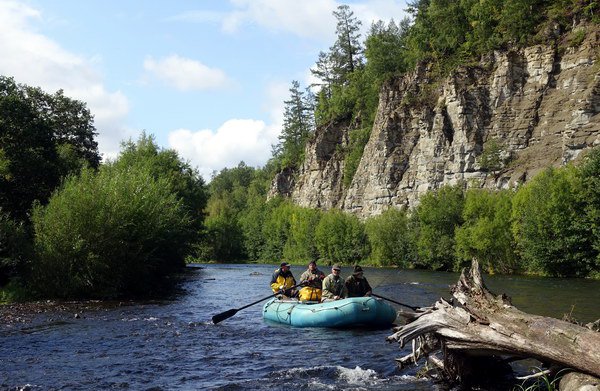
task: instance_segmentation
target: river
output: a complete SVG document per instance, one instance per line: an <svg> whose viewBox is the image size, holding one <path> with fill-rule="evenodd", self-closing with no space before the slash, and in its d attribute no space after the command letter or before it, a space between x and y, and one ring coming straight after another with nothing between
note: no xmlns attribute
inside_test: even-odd
<svg viewBox="0 0 600 391"><path fill-rule="evenodd" d="M214 326L209 319L215 314L250 303L270 294L268 284L274 265L237 265L209 264L190 268L183 278L177 294L165 301L112 303L91 302L64 304L49 303L42 309L31 310L19 319L0 321L0 390L80 390L101 389L166 390L429 390L438 388L429 381L415 378L415 369L398 372L393 359L402 355L397 344L388 344L384 338L391 334L391 330L359 330L303 329L265 323L261 316L262 303L250 307ZM499 276L484 276L486 283L492 292L509 294L515 305L526 312L557 317L570 312L578 320L587 322L600 318L600 281ZM431 304L441 296L450 297L449 286L458 280L458 274L408 270L365 268L365 273L376 293L411 305L424 306ZM292 271L297 278L305 268L292 266ZM346 277L351 269L344 266L341 274Z"/></svg>

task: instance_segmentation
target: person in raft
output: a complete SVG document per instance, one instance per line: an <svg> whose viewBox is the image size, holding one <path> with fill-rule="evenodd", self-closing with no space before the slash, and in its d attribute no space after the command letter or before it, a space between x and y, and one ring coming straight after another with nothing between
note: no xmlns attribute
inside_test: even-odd
<svg viewBox="0 0 600 391"><path fill-rule="evenodd" d="M363 269L359 265L355 265L354 268L353 274L346 279L345 283L348 293L348 297L357 297L370 296L372 292L372 289L370 285L364 275Z"/></svg>
<svg viewBox="0 0 600 391"><path fill-rule="evenodd" d="M346 298L347 296L347 289L344 281L341 275L341 268L338 264L334 264L331 270L331 274L325 277L322 284L322 302L331 301Z"/></svg>
<svg viewBox="0 0 600 391"><path fill-rule="evenodd" d="M275 270L272 276L271 283L271 288L275 294L280 294L289 298L297 296L297 291L291 288L296 285L296 281L290 269L290 264L286 262L282 262L279 268Z"/></svg>
<svg viewBox="0 0 600 391"><path fill-rule="evenodd" d="M308 268L300 277L300 283L304 285L299 292L299 301L320 301L322 293L322 282L325 277L325 275L322 271L318 269L316 262L314 260L309 263Z"/></svg>

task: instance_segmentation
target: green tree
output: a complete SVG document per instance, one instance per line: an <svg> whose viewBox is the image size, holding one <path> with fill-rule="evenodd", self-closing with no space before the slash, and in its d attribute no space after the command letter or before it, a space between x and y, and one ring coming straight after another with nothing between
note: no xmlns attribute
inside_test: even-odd
<svg viewBox="0 0 600 391"><path fill-rule="evenodd" d="M455 230L456 240L457 263L453 269L458 270L469 265L473 257L477 258L482 266L491 273L496 271L504 274L513 273L519 269L518 259L515 250L515 242L511 232L512 192L507 190L497 191L478 189L471 189L466 192L465 201L462 217L465 222Z"/></svg>
<svg viewBox="0 0 600 391"><path fill-rule="evenodd" d="M261 255L261 259L266 262L278 262L284 258L284 249L290 235L290 231L291 217L295 208L291 202L278 198L276 198L269 201L268 206L268 210L266 214L264 224L262 227L262 233L264 240L264 244L263 251Z"/></svg>
<svg viewBox="0 0 600 391"><path fill-rule="evenodd" d="M293 81L290 90L290 99L285 101L284 116L284 121L281 133L278 137L279 142L275 149L274 158L280 160L282 168L292 167L296 168L300 166L304 158L304 148L309 137L313 132L313 106L300 88L299 82Z"/></svg>
<svg viewBox="0 0 600 391"><path fill-rule="evenodd" d="M398 26L392 19L387 26L381 21L372 24L370 31L365 42L365 56L367 60L366 67L368 72L374 74L379 86L386 79L393 75L403 73L407 70L406 57L406 38L409 28L409 19L405 18Z"/></svg>
<svg viewBox="0 0 600 391"><path fill-rule="evenodd" d="M246 259L247 255L244 248L244 232L240 220L248 204L248 189L253 180L255 173L255 169L246 165L244 162L240 162L236 168L225 168L213 175L209 188L210 195L206 209L207 216L206 221L206 230L199 246L199 258L203 260L233 261Z"/></svg>
<svg viewBox="0 0 600 391"><path fill-rule="evenodd" d="M347 5L341 5L333 13L337 20L336 31L336 41L329 51L320 53L315 67L310 70L320 81L317 85L321 87L317 97L317 104L315 110L316 124L321 125L329 121L349 118L352 114L352 108L354 101L345 94L345 87L352 83L353 75L363 68L363 48L359 40L361 36L359 32L361 24Z"/></svg>
<svg viewBox="0 0 600 391"><path fill-rule="evenodd" d="M591 262L590 267L591 272L596 275L600 274L600 148L596 147L585 156L582 164L580 170L582 188L581 192L582 202L585 211L586 225L592 235L591 238L593 245L593 250L596 254L595 262Z"/></svg>
<svg viewBox="0 0 600 391"><path fill-rule="evenodd" d="M357 262L364 258L368 253L368 244L364 228L364 224L360 222L356 216L347 214L337 209L334 209L324 212L315 230L315 238L320 256L330 262L348 263Z"/></svg>
<svg viewBox="0 0 600 391"><path fill-rule="evenodd" d="M118 159L114 164L118 169L125 170L135 167L146 167L155 179L163 177L167 178L170 185L170 190L182 199L185 210L193 220L193 225L198 232L202 229L205 216L204 211L207 205L208 193L205 183L199 172L188 163L180 158L174 149L163 149L158 146L153 135L147 135L144 131L135 143L131 140L121 144L121 152Z"/></svg>
<svg viewBox="0 0 600 391"><path fill-rule="evenodd" d="M543 0L504 0L498 27L499 31L511 41L517 44L526 44L533 36L535 29L541 21L544 16L544 12L539 12L545 9L547 3Z"/></svg>
<svg viewBox="0 0 600 391"><path fill-rule="evenodd" d="M36 256L32 265L30 285L37 293L45 297L78 298L102 298L152 294L164 287L169 275L182 267L191 241L195 234L189 217L183 204L171 190L173 186L166 176L156 177L147 166L133 166L126 169L110 164L101 168L98 173L88 169L83 170L80 176L70 176L48 202L46 207L38 206L34 208L32 219L35 231L35 242Z"/></svg>
<svg viewBox="0 0 600 391"><path fill-rule="evenodd" d="M13 219L0 208L0 287L4 286L12 278L25 275L26 271L26 264L28 259L31 259L32 254L31 241L24 222L18 222Z"/></svg>
<svg viewBox="0 0 600 391"><path fill-rule="evenodd" d="M448 0L421 0L409 5L409 10L414 16L414 23L408 34L407 43L408 48L407 57L412 65L422 61L435 61L438 65L442 59L447 61L450 56L454 55L465 41L470 28L465 10L462 6L460 1Z"/></svg>
<svg viewBox="0 0 600 391"><path fill-rule="evenodd" d="M337 21L336 30L336 41L330 49L330 55L334 65L333 70L337 84L343 84L347 82L349 75L362 66L363 60L363 49L360 40L360 32L361 21L355 17L353 12L348 5L340 5L333 13Z"/></svg>
<svg viewBox="0 0 600 391"><path fill-rule="evenodd" d="M0 78L0 148L3 164L3 174L0 178L0 205L6 212L21 220L26 220L30 207L35 199L45 203L59 181L58 164L58 158L50 127L39 118L34 110L26 100L22 90L10 79Z"/></svg>
<svg viewBox="0 0 600 391"><path fill-rule="evenodd" d="M254 171L254 175L247 189L247 200L246 207L239 219L243 234L244 246L245 253L249 259L254 261L260 260L264 251L265 241L262 228L268 212L269 208L267 204L267 193L270 187L272 179L276 170L273 161L269 161L265 167Z"/></svg>
<svg viewBox="0 0 600 391"><path fill-rule="evenodd" d="M394 265L400 266L406 268L412 266L416 256L416 252L415 239L413 233L409 228L409 220L406 212L394 208L390 208L378 216L372 217L367 220L365 226L365 230L370 244L371 252L370 258L383 266Z"/></svg>
<svg viewBox="0 0 600 391"><path fill-rule="evenodd" d="M501 35L498 30L499 23L504 1L502 0L463 0L463 6L467 14L468 20L472 30L467 37L467 41L464 45L466 51L475 55L482 54L497 48L505 42L506 38Z"/></svg>
<svg viewBox="0 0 600 391"><path fill-rule="evenodd" d="M319 256L316 243L315 234L315 228L318 224L322 213L319 210L294 206L291 213L290 218L289 234L283 250L283 255L284 259L290 261L307 263L312 260L317 260Z"/></svg>
<svg viewBox="0 0 600 391"><path fill-rule="evenodd" d="M18 84L11 78L0 76L0 206L7 213L20 220L27 220L30 207L35 200L46 203L51 193L58 185L62 176L77 172L84 166L97 167L100 159L94 139L95 133L92 116L84 103L67 98L59 91L53 95L45 93L40 89Z"/></svg>
<svg viewBox="0 0 600 391"><path fill-rule="evenodd" d="M414 210L413 217L418 228L417 239L418 265L435 270L451 270L455 259L455 231L463 222L462 216L464 204L464 194L461 186L443 186L439 190L426 193L421 197L419 205Z"/></svg>
<svg viewBox="0 0 600 391"><path fill-rule="evenodd" d="M43 121L49 125L52 130L55 143L60 146L68 146L76 159L93 168L97 168L101 160L95 138L97 134L92 115L85 103L65 96L62 89L51 95L46 93L38 87L25 87L27 97ZM62 174L67 174L72 171L67 171Z"/></svg>
<svg viewBox="0 0 600 391"><path fill-rule="evenodd" d="M481 169L485 171L489 171L493 173L497 173L503 168L505 164L505 160L502 155L503 151L499 143L495 140L491 140L485 145L480 158L480 165Z"/></svg>
<svg viewBox="0 0 600 391"><path fill-rule="evenodd" d="M592 233L584 212L585 206L581 197L582 187L581 179L573 165L560 169L550 168L540 173L518 190L513 199L513 231L517 244L517 248L530 272L541 273L553 276L586 276L590 271L597 255L592 243Z"/></svg>

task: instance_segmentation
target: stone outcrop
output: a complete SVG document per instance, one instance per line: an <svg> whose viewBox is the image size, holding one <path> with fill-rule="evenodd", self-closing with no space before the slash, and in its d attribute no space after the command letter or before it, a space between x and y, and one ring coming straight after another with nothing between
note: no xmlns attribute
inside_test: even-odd
<svg viewBox="0 0 600 391"><path fill-rule="evenodd" d="M390 207L413 207L421 195L444 185L462 184L467 187L508 188L527 180L546 167L562 165L577 158L581 152L600 143L600 31L597 26L580 26L588 32L580 46L539 45L523 49L492 53L482 58L478 65L459 68L443 80L431 81L429 69L424 64L403 77L391 80L382 87L374 126L351 185L345 189L342 181L344 166L343 151L348 142L350 124L335 124L320 128L307 146L303 165L297 173L282 173L277 180L287 186L287 195L298 205L327 209L337 207L363 218L378 214ZM497 146L502 165L492 169L481 166L482 156L492 145Z"/></svg>

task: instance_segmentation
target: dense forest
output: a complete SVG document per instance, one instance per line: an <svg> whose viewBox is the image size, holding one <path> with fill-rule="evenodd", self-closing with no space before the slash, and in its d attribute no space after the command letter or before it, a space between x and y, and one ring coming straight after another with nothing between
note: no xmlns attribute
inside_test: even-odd
<svg viewBox="0 0 600 391"><path fill-rule="evenodd" d="M195 169L172 150L160 148L149 134L124 142L118 159L101 163L93 118L85 103L66 97L62 91L50 94L38 88L19 84L10 77L0 77L0 301L36 297L126 297L160 293L173 273L181 269L187 261L217 261L306 262L313 259L350 264L355 262L455 271L476 255L491 273L532 273L556 276L599 277L600 218L600 151L592 151L579 165L547 170L517 190L495 192L448 187L425 195L416 209L407 211L391 209L365 221L337 210L323 211L298 207L281 198L266 199L274 173L302 165L305 146L317 127L336 122L354 123L350 144L345 150L344 184L349 185L371 131L381 84L426 62L441 77L458 65L471 63L490 50L553 41L558 45L577 46L585 35L585 29L572 27L598 22L599 2L591 0L417 0L409 5L410 19L374 23L363 41L360 35L361 23L346 4L335 10L336 40L329 49L320 53L311 71L321 82L305 87L293 80L285 107L283 129L269 161L262 169L240 165L215 173L208 186Z"/></svg>
<svg viewBox="0 0 600 391"><path fill-rule="evenodd" d="M84 103L65 97L62 91L50 95L40 89L18 84L12 78L0 77L0 283L3 301L29 297L116 297L155 294L166 288L169 275L185 266L185 260L200 237L208 195L206 185L196 170L179 158L176 152L159 148L151 136L142 134L138 140L124 142L118 159L100 164L92 116Z"/></svg>
<svg viewBox="0 0 600 391"><path fill-rule="evenodd" d="M314 135L315 128L337 123L350 124L350 145L344 148L344 185L349 187L371 132L382 82L409 72L419 63L428 63L434 77L442 78L458 66L477 63L482 55L492 50L553 42L562 48L578 46L586 35L586 25L598 24L598 1L541 1L529 0L473 1L422 0L413 2L409 7L410 19L374 23L363 41L359 34L361 24L347 5L340 6L334 13L337 39L329 49L320 53L312 70L321 83L303 88L298 81L291 81L289 100L285 101L284 125L271 159L264 168L254 169L242 163L236 168L222 170L211 180L204 242L199 255L202 260L275 262L280 259L300 263L313 259L350 264L354 262L445 270L458 270L476 255L489 272L512 273L531 273L556 276L599 276L596 206L590 197L599 153L595 150L580 165L547 170L519 189L498 191L463 190L463 186L446 187L426 195L416 209L407 211L392 210L364 221L336 210L324 211L303 208L279 198L266 201L270 182L278 171L297 169L303 162L306 142ZM500 164L498 151L491 142L481 158L481 165L492 171ZM415 97L413 105L426 97Z"/></svg>

